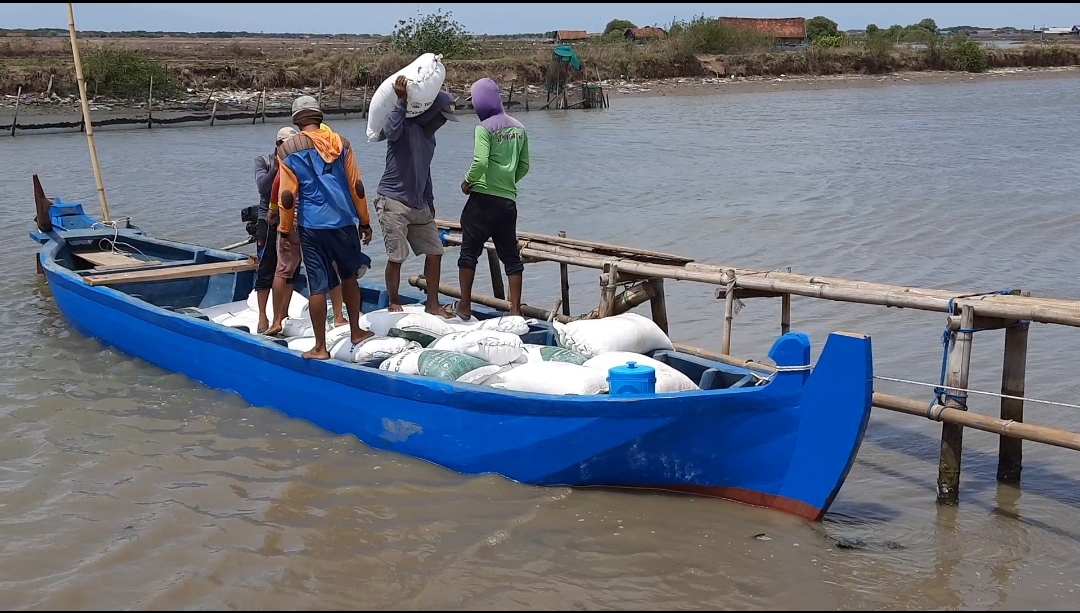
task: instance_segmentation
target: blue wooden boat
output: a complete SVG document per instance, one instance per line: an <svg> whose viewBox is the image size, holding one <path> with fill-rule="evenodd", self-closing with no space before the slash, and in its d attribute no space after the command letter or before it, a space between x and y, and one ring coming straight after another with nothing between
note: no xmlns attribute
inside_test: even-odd
<svg viewBox="0 0 1080 613"><path fill-rule="evenodd" d="M465 474L496 473L525 484L648 488L720 497L820 520L835 498L859 449L871 409L872 355L869 337L839 332L830 335L813 369L808 336L793 332L777 338L768 355L781 369L767 380L750 370L669 350L653 355L699 382L703 390L642 396L556 396L517 392L378 370L369 366L336 361L310 361L272 339L200 319L195 309L246 299L253 284L253 263L245 255L153 238L135 227L105 227L85 214L80 204L46 199L38 193L38 230L29 234L40 246L37 260L61 313L76 330L120 351L214 388L234 391L252 405L271 407L339 434L351 434L373 447L417 457ZM387 296L380 285L362 283L363 311L384 308ZM551 324L539 322L523 338L528 343L553 344ZM134 256L121 263L97 264L115 243ZM495 310L476 308L479 318L500 315Z"/></svg>

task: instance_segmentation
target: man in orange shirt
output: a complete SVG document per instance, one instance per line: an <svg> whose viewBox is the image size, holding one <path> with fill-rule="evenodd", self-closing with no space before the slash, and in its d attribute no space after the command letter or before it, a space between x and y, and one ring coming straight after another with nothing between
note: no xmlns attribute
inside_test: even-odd
<svg viewBox="0 0 1080 613"><path fill-rule="evenodd" d="M309 310L317 343L302 356L311 359L329 359L329 352L325 342L326 328L318 323L326 320L327 293L340 286L354 345L374 335L359 328L360 291L356 278L370 267L371 259L362 252L361 242L368 245L372 237L368 205L360 173L350 142L322 125L323 113L312 96L302 96L293 101L292 118L300 133L286 140L277 150L280 167L279 241L288 241L294 231L298 236L309 289Z"/></svg>

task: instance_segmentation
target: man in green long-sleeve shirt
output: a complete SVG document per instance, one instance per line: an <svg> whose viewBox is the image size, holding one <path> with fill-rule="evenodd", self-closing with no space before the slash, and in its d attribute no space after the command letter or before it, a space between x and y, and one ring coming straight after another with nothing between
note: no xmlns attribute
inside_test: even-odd
<svg viewBox="0 0 1080 613"><path fill-rule="evenodd" d="M527 174L529 167L528 138L524 126L504 111L499 86L488 77L473 83L471 90L473 107L482 123L475 128L474 157L460 189L469 197L460 217L462 240L458 262L461 296L454 309L462 320L471 320L471 295L477 262L487 240L491 239L505 270L509 283L510 315L521 315L522 276L524 267L518 249L516 229L517 213L517 183Z"/></svg>

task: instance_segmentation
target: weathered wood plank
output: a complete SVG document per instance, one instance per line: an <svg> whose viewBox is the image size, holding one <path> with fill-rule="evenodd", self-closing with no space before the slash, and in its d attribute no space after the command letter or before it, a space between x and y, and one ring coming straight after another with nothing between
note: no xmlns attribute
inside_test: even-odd
<svg viewBox="0 0 1080 613"><path fill-rule="evenodd" d="M246 260L241 260L192 265L180 267L149 270L141 270L84 277L84 282L93 286L113 285L122 283L155 281L181 279L254 270L257 266L257 262L253 257Z"/></svg>

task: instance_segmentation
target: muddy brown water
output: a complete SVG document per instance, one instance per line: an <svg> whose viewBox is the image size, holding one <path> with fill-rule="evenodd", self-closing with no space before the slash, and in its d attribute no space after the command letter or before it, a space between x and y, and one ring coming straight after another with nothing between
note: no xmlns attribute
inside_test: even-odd
<svg viewBox="0 0 1080 613"><path fill-rule="evenodd" d="M0 599L8 609L214 608L517 609L861 608L948 609L1072 608L1080 585L1080 455L1028 442L1020 487L996 484L996 436L966 432L960 507L940 509L934 502L940 424L876 409L854 467L825 521L815 523L726 501L671 495L525 486L496 476L466 476L340 437L114 352L70 330L33 267L31 173L39 173L48 193L99 210L83 134L0 138L2 227L0 393ZM705 261L969 291L1021 288L1045 295L1080 298L1080 194L1076 80L1058 80L620 100L608 110L518 114L531 132L532 170L521 186L520 228L677 252ZM252 159L269 148L278 124L97 132L97 142L111 210L156 235L221 247L243 237L238 209L256 202ZM877 374L933 382L939 374L942 315L794 299L793 327L811 334L817 352L831 329L871 333ZM1074 329L1033 325L1028 366L1028 395L1070 402L1079 397ZM717 349L723 307L703 285L668 282L673 339ZM441 130L434 176L439 217L456 218L464 202L457 187L470 159L473 116ZM779 300L751 300L735 319L733 353L760 358L779 331ZM972 388L998 389L1003 335L984 331L975 337ZM558 295L558 266L538 263L526 269L526 302L548 309ZM354 140L369 187L381 172L384 147L364 142L362 121L337 119L331 125ZM591 309L598 299L598 272L576 269L571 276L574 312ZM1077 431L1077 410L1028 403L1026 420ZM883 383L877 389L930 400L928 389ZM971 410L996 415L996 399L976 396ZM372 249L376 275L383 260L378 233ZM443 272L453 282L455 251L449 252Z"/></svg>

